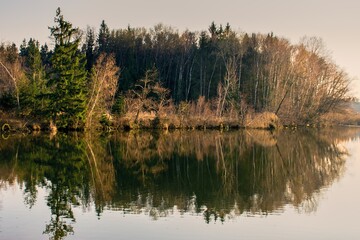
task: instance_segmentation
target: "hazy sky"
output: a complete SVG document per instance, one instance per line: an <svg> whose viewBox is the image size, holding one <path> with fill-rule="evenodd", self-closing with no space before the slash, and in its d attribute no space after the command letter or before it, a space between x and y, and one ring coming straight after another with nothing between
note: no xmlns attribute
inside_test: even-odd
<svg viewBox="0 0 360 240"><path fill-rule="evenodd" d="M317 36L322 38L336 63L349 73L351 77L356 78L352 87L353 92L360 98L360 66L358 58L360 54L360 0L297 0L221 0L217 1L209 0L205 1L187 0L176 1L172 0L41 0L0 0L0 42L15 42L18 46L24 38L28 39L32 37L40 41L40 43L49 42L49 33L48 26L54 26L53 21L57 7L61 7L65 18L81 29L85 29L89 26L98 28L102 20L106 21L110 29L122 28L128 25L135 27L151 27L160 22L182 30L188 29L193 30L206 30L212 21L225 24L229 22L233 29L244 32L254 32L267 33L272 32L276 35L290 39L295 44L302 36Z"/></svg>

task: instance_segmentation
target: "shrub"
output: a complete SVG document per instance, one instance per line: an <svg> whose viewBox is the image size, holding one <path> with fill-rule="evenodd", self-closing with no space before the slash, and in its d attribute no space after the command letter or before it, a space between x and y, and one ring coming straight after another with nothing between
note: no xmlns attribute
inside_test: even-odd
<svg viewBox="0 0 360 240"><path fill-rule="evenodd" d="M281 128L282 125L279 118L273 113L269 112L265 112L263 113L249 114L246 119L245 122L245 127L249 128L262 129L276 129Z"/></svg>

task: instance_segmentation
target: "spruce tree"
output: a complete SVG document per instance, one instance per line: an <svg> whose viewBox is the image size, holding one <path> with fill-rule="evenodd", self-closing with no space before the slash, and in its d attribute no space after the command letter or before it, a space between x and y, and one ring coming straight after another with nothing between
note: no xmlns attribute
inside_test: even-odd
<svg viewBox="0 0 360 240"><path fill-rule="evenodd" d="M103 52L108 52L110 33L109 29L107 25L104 20L103 20L100 26L100 28L98 38L97 40L98 44L98 54L102 53Z"/></svg>
<svg viewBox="0 0 360 240"><path fill-rule="evenodd" d="M64 20L60 8L58 8L56 14L55 20L56 26L49 28L55 43L54 53L51 57L51 71L49 75L49 79L48 84L51 89L49 114L51 120L59 129L78 129L83 127L85 123L86 99L86 81L87 77L85 56L78 50L80 41L80 36L78 28L73 28L71 23Z"/></svg>
<svg viewBox="0 0 360 240"><path fill-rule="evenodd" d="M95 43L95 31L91 28L88 27L86 35L86 41L82 48L83 48L82 51L85 55L86 57L86 69L89 73L90 72L94 64L95 60L95 55L94 51Z"/></svg>
<svg viewBox="0 0 360 240"><path fill-rule="evenodd" d="M34 116L39 116L43 114L46 104L45 97L46 93L45 78L45 72L43 64L42 65L41 54L39 48L39 42L34 40L35 39L30 39L27 44L25 40L24 41L20 48L20 54L22 58L23 65L28 82L28 84L22 87L21 92L21 96L23 104L23 114L30 114Z"/></svg>
<svg viewBox="0 0 360 240"><path fill-rule="evenodd" d="M41 46L40 51L41 58L43 66L48 67L50 64L50 58L52 54L52 53L53 52L49 51L49 48L48 46L45 42L45 44Z"/></svg>

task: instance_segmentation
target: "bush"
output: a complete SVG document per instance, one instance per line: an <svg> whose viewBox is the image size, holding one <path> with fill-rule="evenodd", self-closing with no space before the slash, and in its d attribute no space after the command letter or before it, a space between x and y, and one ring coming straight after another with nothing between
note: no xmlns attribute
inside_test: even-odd
<svg viewBox="0 0 360 240"><path fill-rule="evenodd" d="M249 128L260 129L277 129L282 127L282 125L278 116L273 113L269 112L265 112L263 113L249 114L246 119L245 122L245 127Z"/></svg>

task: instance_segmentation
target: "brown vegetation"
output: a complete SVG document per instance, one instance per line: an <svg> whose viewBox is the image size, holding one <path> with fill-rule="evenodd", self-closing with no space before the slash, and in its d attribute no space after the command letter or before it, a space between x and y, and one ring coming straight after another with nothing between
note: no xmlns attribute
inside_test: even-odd
<svg viewBox="0 0 360 240"><path fill-rule="evenodd" d="M282 125L279 118L273 113L267 112L263 112L265 113L250 114L246 117L245 126L245 127L249 128L262 129L277 129L282 127Z"/></svg>
<svg viewBox="0 0 360 240"><path fill-rule="evenodd" d="M319 126L330 126L345 125L349 125L356 126L360 125L360 113L348 108L340 112L333 112L327 113L321 116L319 120Z"/></svg>

